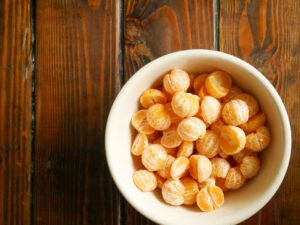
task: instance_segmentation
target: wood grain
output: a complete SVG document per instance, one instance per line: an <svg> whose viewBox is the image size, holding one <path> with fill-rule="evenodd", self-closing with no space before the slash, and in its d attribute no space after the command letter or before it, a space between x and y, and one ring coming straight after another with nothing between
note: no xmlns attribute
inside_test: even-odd
<svg viewBox="0 0 300 225"><path fill-rule="evenodd" d="M30 184L31 166L30 162L31 156L31 72L32 67L31 54L31 37L30 14L30 0L24 0L20 1L14 0L5 0L0 2L0 224L7 225L13 224L18 225L30 223Z"/></svg>
<svg viewBox="0 0 300 225"><path fill-rule="evenodd" d="M108 170L104 150L104 133L106 118L113 100L119 89L120 84L119 73L119 47L120 1L80 0L36 0L36 7L36 137L35 154L34 221L35 225L73 225L120 224L121 219L120 198Z"/></svg>
<svg viewBox="0 0 300 225"><path fill-rule="evenodd" d="M257 214L249 220L241 224L294 224L299 220L300 205L299 207L300 195L300 181L298 178L300 171L300 159L298 151L300 147L299 135L300 133L300 107L299 94L300 78L297 72L300 64L300 59L299 55L300 47L300 24L299 20L300 8L300 1L267 0L241 1L229 0L231 1L220 0L220 50L227 52L242 58L250 63L260 70L272 83L276 88L283 100L289 114L293 132L293 149L289 168L286 176L279 190L268 204Z"/></svg>
<svg viewBox="0 0 300 225"><path fill-rule="evenodd" d="M145 64L154 59L165 54L179 50L195 48L214 48L214 26L213 1L199 0L184 1L180 0L173 1L169 0L158 1L146 0L142 1L132 0L125 0L125 24L124 33L125 43L124 66L124 74L125 80L129 79L132 74ZM154 224L148 220L137 212L127 202L125 204L124 220L125 224Z"/></svg>
<svg viewBox="0 0 300 225"><path fill-rule="evenodd" d="M0 2L0 101L0 224L7 225L18 225L30 223L30 184L31 166L30 162L31 156L31 75L32 68L31 51L30 0L4 0Z"/></svg>
<svg viewBox="0 0 300 225"><path fill-rule="evenodd" d="M162 55L179 50L195 48L214 48L214 38L213 1L199 0L175 0L177 1L165 0L161 1L145 0L140 1L134 0L125 0L125 28L124 32L125 40L125 50L124 75L126 80L138 69L148 62Z"/></svg>

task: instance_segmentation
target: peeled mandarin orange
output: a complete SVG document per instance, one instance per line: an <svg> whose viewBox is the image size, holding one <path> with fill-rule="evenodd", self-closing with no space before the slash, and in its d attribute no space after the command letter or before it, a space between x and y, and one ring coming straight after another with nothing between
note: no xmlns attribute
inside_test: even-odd
<svg viewBox="0 0 300 225"><path fill-rule="evenodd" d="M195 117L184 118L178 125L177 130L178 135L185 141L193 141L197 140L200 136L204 135L206 131L206 127L203 121Z"/></svg>
<svg viewBox="0 0 300 225"><path fill-rule="evenodd" d="M173 163L175 160L174 156L168 155L166 160L161 169L156 172L162 177L167 179L170 178L171 178L171 172L170 174L171 168L171 167Z"/></svg>
<svg viewBox="0 0 300 225"><path fill-rule="evenodd" d="M220 118L221 114L221 105L219 101L215 98L210 96L205 96L201 103L200 110L201 110L201 114L203 119L206 123L211 124L215 122Z"/></svg>
<svg viewBox="0 0 300 225"><path fill-rule="evenodd" d="M232 81L230 75L223 71L215 71L208 76L205 82L206 89L210 95L216 98L220 98L225 96L228 94L232 84Z"/></svg>
<svg viewBox="0 0 300 225"><path fill-rule="evenodd" d="M183 142L180 146L177 152L177 157L184 156L188 158L189 157L193 154L194 144L193 142L183 141Z"/></svg>
<svg viewBox="0 0 300 225"><path fill-rule="evenodd" d="M258 128L264 124L266 120L266 117L264 113L262 112L260 112L252 117L245 123L240 125L241 128L247 133L255 132Z"/></svg>
<svg viewBox="0 0 300 225"><path fill-rule="evenodd" d="M245 178L242 174L239 168L238 167L234 167L229 170L225 179L225 187L233 190L241 188L244 184L245 182Z"/></svg>
<svg viewBox="0 0 300 225"><path fill-rule="evenodd" d="M258 172L260 168L260 161L258 157L256 156L245 156L242 160L241 164L240 165L240 170L244 177L247 179L254 177Z"/></svg>
<svg viewBox="0 0 300 225"><path fill-rule="evenodd" d="M199 92L201 87L205 85L205 82L206 78L210 75L207 73L203 73L199 75L194 79L193 84L195 94L196 93L198 93Z"/></svg>
<svg viewBox="0 0 300 225"><path fill-rule="evenodd" d="M237 99L242 100L248 105L249 111L249 118L250 118L256 114L259 110L259 105L256 99L256 98L249 94L243 93L239 94L233 99Z"/></svg>
<svg viewBox="0 0 300 225"><path fill-rule="evenodd" d="M147 170L141 170L134 172L133 176L133 180L135 184L140 190L144 192L153 191L157 186L157 181L155 176L154 173L151 172Z"/></svg>
<svg viewBox="0 0 300 225"><path fill-rule="evenodd" d="M169 179L163 184L162 189L162 196L165 202L171 205L178 206L178 205L182 205L184 202L184 194L185 188L181 182L182 181L178 180Z"/></svg>
<svg viewBox="0 0 300 225"><path fill-rule="evenodd" d="M162 104L154 104L148 109L147 114L147 120L150 126L154 128L155 130L159 130L159 131L168 129L170 127L171 123L171 119L165 108L166 107Z"/></svg>
<svg viewBox="0 0 300 225"><path fill-rule="evenodd" d="M133 115L131 122L134 128L140 133L148 135L154 133L155 131L155 129L150 126L147 120L146 114L147 116L147 110L141 110L137 112Z"/></svg>
<svg viewBox="0 0 300 225"><path fill-rule="evenodd" d="M220 143L220 147L223 152L229 155L231 155L235 154L239 152L245 147L246 141L246 136L243 130L237 127L233 126L223 126L221 130Z"/></svg>
<svg viewBox="0 0 300 225"><path fill-rule="evenodd" d="M247 122L249 118L249 109L246 103L247 102L245 102L241 100L232 100L227 103L224 106L222 110L222 118L224 122L230 125L238 126L239 125Z"/></svg>
<svg viewBox="0 0 300 225"><path fill-rule="evenodd" d="M142 134L138 133L140 134L137 134L134 140L131 148L131 152L132 154L137 156L142 155L142 154L144 150L148 145L148 140L146 135Z"/></svg>
<svg viewBox="0 0 300 225"><path fill-rule="evenodd" d="M161 139L161 144L165 147L170 148L174 148L179 147L183 140L179 135L177 131L176 127L171 127L171 128L163 132L163 135Z"/></svg>
<svg viewBox="0 0 300 225"><path fill-rule="evenodd" d="M226 178L228 172L230 168L231 167L229 162L225 159L216 157L211 160L212 166L212 176L218 178Z"/></svg>
<svg viewBox="0 0 300 225"><path fill-rule="evenodd" d="M141 105L145 108L148 108L155 104L161 103L159 104L165 104L167 101L167 97L162 91L155 89L149 89L145 91L144 91L141 97L140 96L140 101Z"/></svg>
<svg viewBox="0 0 300 225"><path fill-rule="evenodd" d="M171 104L172 108L174 113L180 117L189 117L194 115L198 112L199 108L199 101L198 97L189 93L180 92L176 92L178 93L175 93L172 99Z"/></svg>
<svg viewBox="0 0 300 225"><path fill-rule="evenodd" d="M142 163L145 167L147 169L150 171L157 171L161 169L164 165L167 159L167 155L168 156L165 150L161 145L157 144L151 144L143 151L142 156Z"/></svg>
<svg viewBox="0 0 300 225"><path fill-rule="evenodd" d="M259 152L267 148L271 140L271 135L269 129L265 126L260 126L256 131L256 133L250 133L247 137L246 147L251 150L257 152Z"/></svg>
<svg viewBox="0 0 300 225"><path fill-rule="evenodd" d="M190 80L189 75L184 71L179 69L175 69L171 71L170 74L165 75L163 79L163 84L164 88L168 93L173 94L176 92L181 91L186 92L190 85Z"/></svg>
<svg viewBox="0 0 300 225"><path fill-rule="evenodd" d="M215 131L211 130L207 130L205 134L206 135L201 136L196 142L196 148L198 152L202 155L207 156L205 157L211 158L215 156L219 153L220 149L219 142L219 136Z"/></svg>
<svg viewBox="0 0 300 225"><path fill-rule="evenodd" d="M189 167L189 163L190 165L189 159L183 156L176 158L174 162L173 162L171 167L170 174L173 179L179 179L187 175L188 173Z"/></svg>

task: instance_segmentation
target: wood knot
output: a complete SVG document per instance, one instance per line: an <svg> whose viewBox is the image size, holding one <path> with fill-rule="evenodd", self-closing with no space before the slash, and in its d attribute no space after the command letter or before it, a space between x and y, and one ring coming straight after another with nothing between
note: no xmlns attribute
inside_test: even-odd
<svg viewBox="0 0 300 225"><path fill-rule="evenodd" d="M88 4L89 6L92 10L93 11L97 11L98 7L99 9L100 4L100 0L88 0Z"/></svg>
<svg viewBox="0 0 300 225"><path fill-rule="evenodd" d="M50 156L49 160L45 163L45 169L49 172L53 171L54 172L58 171L59 170L63 167L64 163L64 160L57 154Z"/></svg>
<svg viewBox="0 0 300 225"><path fill-rule="evenodd" d="M125 43L131 45L135 45L140 44L145 41L142 40L142 26L141 21L135 18L128 18L125 22Z"/></svg>

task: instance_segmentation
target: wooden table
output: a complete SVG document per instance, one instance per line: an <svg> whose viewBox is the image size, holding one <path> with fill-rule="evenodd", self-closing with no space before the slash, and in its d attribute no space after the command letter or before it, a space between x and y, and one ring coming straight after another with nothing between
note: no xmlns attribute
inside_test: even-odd
<svg viewBox="0 0 300 225"><path fill-rule="evenodd" d="M167 53L183 49L200 48L216 49L238 56L258 68L273 84L283 99L290 117L293 133L293 150L288 172L279 190L269 203L258 213L242 224L260 225L271 224L299 224L300 214L300 81L299 69L300 65L300 0L283 0L153 0L0 0L0 225L68 225L153 224L130 206L119 193L109 174L104 151L104 129L110 107L119 90L132 74L149 61Z"/></svg>

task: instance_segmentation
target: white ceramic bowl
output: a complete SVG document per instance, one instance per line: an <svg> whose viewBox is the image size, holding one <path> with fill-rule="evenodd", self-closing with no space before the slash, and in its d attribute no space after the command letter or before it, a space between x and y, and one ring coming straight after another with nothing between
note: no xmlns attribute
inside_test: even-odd
<svg viewBox="0 0 300 225"><path fill-rule="evenodd" d="M186 224L191 225L201 224L210 225L222 224L223 225L239 223L259 211L273 196L279 187L285 175L289 163L291 148L291 133L289 119L285 108L278 94L270 82L256 69L244 61L228 54L210 50L187 50L173 53L163 56L149 63L136 72L124 86L115 100L110 112L106 128L106 156L112 176L121 193L132 206L146 217L159 224L178 225ZM191 73L197 73L215 70L223 70L231 74L233 79L242 89L255 95L259 101L262 110L266 113L272 136L271 144L262 154L262 167L258 175L253 179L247 182L245 186L239 190L226 193L224 205L215 211L208 213L203 213L192 207L176 207L168 205L162 201L158 194L153 192L143 193L133 184L132 175L137 166L130 152L133 135L130 123L132 115L138 110L138 101L142 92L161 79L164 74L174 68L179 68Z"/></svg>

